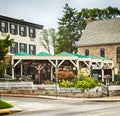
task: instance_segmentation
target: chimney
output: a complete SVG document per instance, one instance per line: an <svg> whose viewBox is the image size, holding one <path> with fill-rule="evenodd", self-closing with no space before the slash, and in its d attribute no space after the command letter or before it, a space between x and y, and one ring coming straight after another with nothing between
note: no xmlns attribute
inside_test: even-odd
<svg viewBox="0 0 120 116"><path fill-rule="evenodd" d="M91 18L87 18L86 21L87 24L91 22Z"/></svg>
<svg viewBox="0 0 120 116"><path fill-rule="evenodd" d="M24 19L19 19L22 21L24 21Z"/></svg>

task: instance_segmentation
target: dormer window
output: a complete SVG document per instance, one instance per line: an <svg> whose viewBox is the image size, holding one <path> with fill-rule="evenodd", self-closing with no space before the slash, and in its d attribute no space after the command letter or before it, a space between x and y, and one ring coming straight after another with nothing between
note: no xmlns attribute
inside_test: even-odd
<svg viewBox="0 0 120 116"><path fill-rule="evenodd" d="M29 28L29 37L31 38L35 38L36 36L35 35L36 33L34 28Z"/></svg>
<svg viewBox="0 0 120 116"><path fill-rule="evenodd" d="M1 22L1 32L7 33L8 31L8 23L6 22Z"/></svg>

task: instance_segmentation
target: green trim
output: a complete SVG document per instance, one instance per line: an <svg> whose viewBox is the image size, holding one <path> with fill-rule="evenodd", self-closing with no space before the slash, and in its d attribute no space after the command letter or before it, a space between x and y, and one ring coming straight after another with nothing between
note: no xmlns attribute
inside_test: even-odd
<svg viewBox="0 0 120 116"><path fill-rule="evenodd" d="M54 56L50 54L45 52L41 52L36 55L37 56Z"/></svg>

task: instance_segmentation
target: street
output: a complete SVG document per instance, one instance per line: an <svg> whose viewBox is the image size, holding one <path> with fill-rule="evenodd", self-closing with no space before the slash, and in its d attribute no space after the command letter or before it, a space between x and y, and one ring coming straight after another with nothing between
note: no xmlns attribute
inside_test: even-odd
<svg viewBox="0 0 120 116"><path fill-rule="evenodd" d="M46 116L80 116L115 116L113 115L118 116L120 115L120 102L91 102L79 100L74 100L70 99L64 100L54 99L47 99L35 98L31 98L13 97L3 97L2 95L2 99L8 101L8 102L13 104L18 107L23 109L23 111L12 114L12 116Z"/></svg>

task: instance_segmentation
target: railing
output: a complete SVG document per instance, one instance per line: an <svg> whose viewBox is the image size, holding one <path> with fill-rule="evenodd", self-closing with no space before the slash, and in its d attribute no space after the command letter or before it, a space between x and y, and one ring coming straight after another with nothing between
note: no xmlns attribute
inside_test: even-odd
<svg viewBox="0 0 120 116"><path fill-rule="evenodd" d="M7 87L20 87L18 88L22 87L23 89L23 87L27 88L31 87L29 88L33 88L33 82L26 82L22 81L24 82L20 81L22 82L0 82L0 87L4 88L3 87L9 88Z"/></svg>
<svg viewBox="0 0 120 116"><path fill-rule="evenodd" d="M102 85L101 88L101 92L107 95L108 93L108 87L106 85Z"/></svg>

